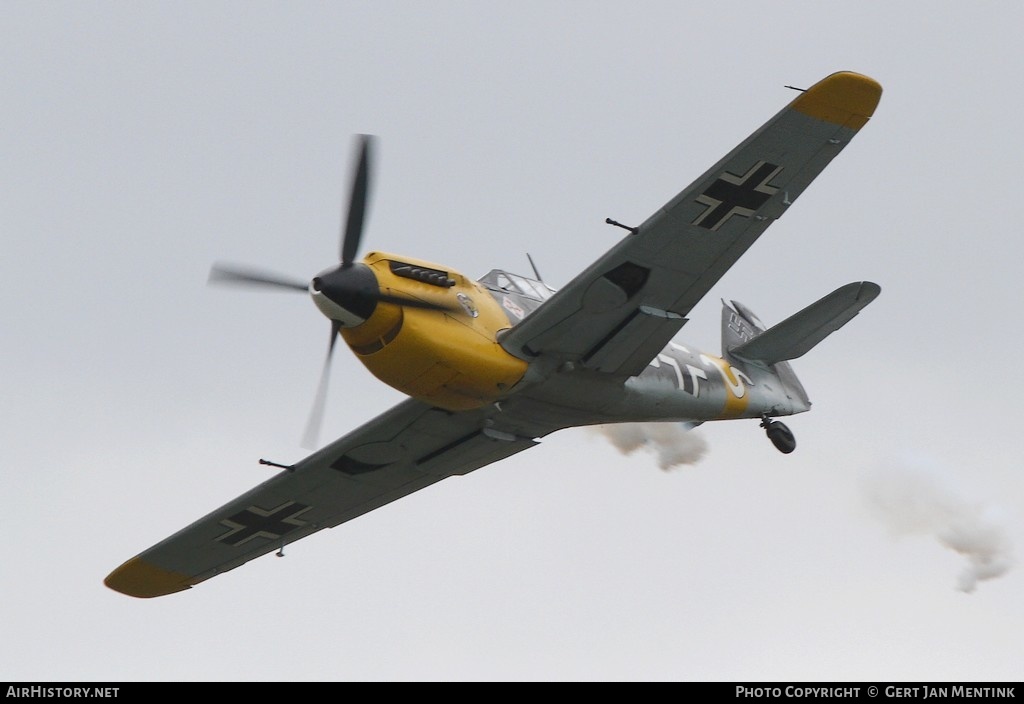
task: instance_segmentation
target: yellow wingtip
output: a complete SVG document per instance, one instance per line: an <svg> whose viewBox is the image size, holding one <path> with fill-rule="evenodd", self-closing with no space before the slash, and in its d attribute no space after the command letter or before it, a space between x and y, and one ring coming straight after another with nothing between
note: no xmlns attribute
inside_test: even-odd
<svg viewBox="0 0 1024 704"><path fill-rule="evenodd" d="M187 575L167 571L135 557L127 561L108 575L104 581L105 586L121 593L138 598L149 598L166 595L191 588L193 583Z"/></svg>
<svg viewBox="0 0 1024 704"><path fill-rule="evenodd" d="M873 114L880 100L882 88L878 82L868 76L848 71L844 71L829 75L804 92L790 104L792 108L812 117L857 130L864 126Z"/></svg>

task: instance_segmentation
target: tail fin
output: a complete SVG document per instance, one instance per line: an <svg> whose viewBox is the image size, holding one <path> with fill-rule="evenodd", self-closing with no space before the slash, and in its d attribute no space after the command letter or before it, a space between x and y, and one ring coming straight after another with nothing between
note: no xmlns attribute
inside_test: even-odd
<svg viewBox="0 0 1024 704"><path fill-rule="evenodd" d="M737 301L723 302L722 321L722 357L731 364L746 370L747 360L734 357L730 350L738 349L765 333L765 326L751 310ZM811 403L804 388L788 362L783 361L773 365L770 369L788 391L788 395L798 412L809 410Z"/></svg>
<svg viewBox="0 0 1024 704"><path fill-rule="evenodd" d="M764 364L769 366L802 356L830 334L843 326L879 295L881 288L872 282L854 282L840 288L766 331L749 311L739 304L732 302L739 317L746 321L748 326L739 323L735 327L723 325L723 353L744 361Z"/></svg>
<svg viewBox="0 0 1024 704"><path fill-rule="evenodd" d="M765 332L765 327L753 312L741 303L734 301L727 303L723 300L721 336L723 357L729 354L731 350L740 347Z"/></svg>

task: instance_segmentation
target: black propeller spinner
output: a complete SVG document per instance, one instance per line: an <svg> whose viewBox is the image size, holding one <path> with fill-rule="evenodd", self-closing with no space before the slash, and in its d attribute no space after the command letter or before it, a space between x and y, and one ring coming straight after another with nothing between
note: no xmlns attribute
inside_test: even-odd
<svg viewBox="0 0 1024 704"><path fill-rule="evenodd" d="M318 307L331 321L330 341L314 403L303 440L304 447L315 449L324 411L333 351L341 328L357 325L369 318L379 302L399 305L404 307L434 310L453 310L448 306L381 292L376 278L368 266L355 261L360 248L367 207L370 177L370 165L373 136L360 134L358 160L355 169L340 248L340 264L322 272L308 283L275 273L234 265L214 264L209 277L211 283L265 287L310 293Z"/></svg>

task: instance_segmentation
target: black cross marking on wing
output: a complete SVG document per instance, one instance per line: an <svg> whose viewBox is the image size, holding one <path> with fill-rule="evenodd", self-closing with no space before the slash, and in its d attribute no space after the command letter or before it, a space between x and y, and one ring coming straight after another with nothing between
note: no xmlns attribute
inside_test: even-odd
<svg viewBox="0 0 1024 704"><path fill-rule="evenodd" d="M693 224L713 231L717 230L733 215L749 217L779 190L768 184L783 168L760 160L752 166L745 174L739 175L726 171L707 188L695 201L708 207L694 220Z"/></svg>
<svg viewBox="0 0 1024 704"><path fill-rule="evenodd" d="M230 529L227 533L219 536L216 540L236 547L252 539L259 538L275 540L300 527L307 525L305 521L299 520L298 516L312 508L296 502L288 501L273 509L263 509L253 505L231 517L220 520L220 524Z"/></svg>

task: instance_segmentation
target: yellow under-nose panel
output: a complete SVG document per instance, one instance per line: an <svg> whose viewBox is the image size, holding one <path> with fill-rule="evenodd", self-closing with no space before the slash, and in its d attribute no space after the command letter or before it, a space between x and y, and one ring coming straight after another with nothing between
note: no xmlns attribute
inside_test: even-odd
<svg viewBox="0 0 1024 704"><path fill-rule="evenodd" d="M378 303L371 318L357 327L342 329L342 335L346 342L357 355L368 355L382 348L396 338L402 327L404 320L404 310L399 306L387 303Z"/></svg>
<svg viewBox="0 0 1024 704"><path fill-rule="evenodd" d="M368 255L364 261L375 274L382 292L445 305L449 309L443 311L379 304L370 319L358 327L342 330L343 337L367 368L382 381L410 396L447 410L463 410L482 406L501 398L525 373L527 363L507 353L496 341L497 332L509 326L508 318L487 290L458 273L427 262L375 252ZM437 286L397 275L390 269L393 261L447 272L453 286Z"/></svg>

